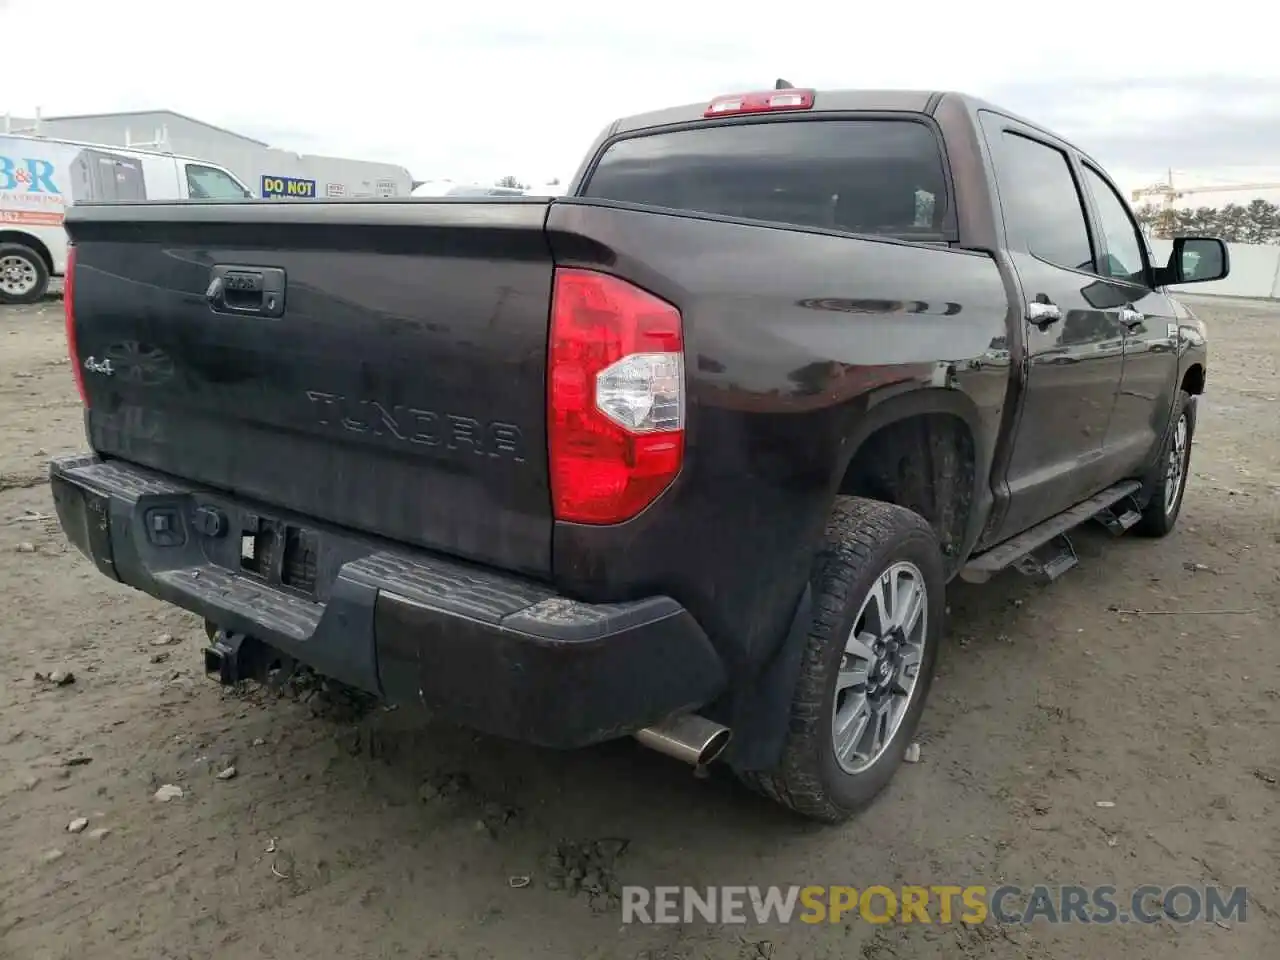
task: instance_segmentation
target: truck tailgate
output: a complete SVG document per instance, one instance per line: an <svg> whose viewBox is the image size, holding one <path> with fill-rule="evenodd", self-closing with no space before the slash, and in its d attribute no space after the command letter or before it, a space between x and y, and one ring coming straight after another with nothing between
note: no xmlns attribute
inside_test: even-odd
<svg viewBox="0 0 1280 960"><path fill-rule="evenodd" d="M263 505L537 575L549 572L552 525L546 450L545 366L553 267L544 228L547 201L489 200L468 202L153 204L75 208L66 225L75 247L73 328L88 407L87 430L94 450L260 501Z"/></svg>

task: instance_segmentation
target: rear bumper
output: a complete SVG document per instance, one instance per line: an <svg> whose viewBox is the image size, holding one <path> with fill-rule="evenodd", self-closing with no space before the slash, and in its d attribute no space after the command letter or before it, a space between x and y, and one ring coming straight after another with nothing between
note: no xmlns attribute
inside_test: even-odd
<svg viewBox="0 0 1280 960"><path fill-rule="evenodd" d="M725 686L725 668L693 616L668 596L623 603L590 605L563 598L544 584L394 545L249 503L120 461L86 456L53 460L49 472L57 513L65 534L104 574L232 630L253 636L327 675L396 703L418 702L445 718L493 734L556 748L575 747L627 735L675 713L699 708L715 699ZM269 528L273 532L258 550L260 574L243 570L241 533Z"/></svg>

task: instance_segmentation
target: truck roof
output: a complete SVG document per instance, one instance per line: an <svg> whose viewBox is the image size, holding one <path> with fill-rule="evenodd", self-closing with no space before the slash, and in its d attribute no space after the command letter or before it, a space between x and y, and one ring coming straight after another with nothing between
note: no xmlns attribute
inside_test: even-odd
<svg viewBox="0 0 1280 960"><path fill-rule="evenodd" d="M932 113L942 98L962 102L972 111L988 109L1001 113L1033 128L1052 134L1041 125L1015 114L1008 110L963 92L896 89L847 89L843 90L815 90L815 104L812 113L867 111ZM618 119L609 130L610 136L648 128L687 123L703 119L711 98L698 102L634 115ZM752 91L725 91L730 94ZM810 89L800 84L797 89Z"/></svg>

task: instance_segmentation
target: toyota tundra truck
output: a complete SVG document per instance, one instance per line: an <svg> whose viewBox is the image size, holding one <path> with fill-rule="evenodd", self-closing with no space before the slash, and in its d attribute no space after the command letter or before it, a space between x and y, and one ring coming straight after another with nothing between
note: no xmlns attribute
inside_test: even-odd
<svg viewBox="0 0 1280 960"><path fill-rule="evenodd" d="M66 338L84 411L89 452L51 463L52 494L64 533L106 576L204 617L210 637L205 666L226 683L299 667L493 735L563 750L629 736L699 768L716 760L768 797L815 821L841 822L888 783L916 732L943 638L948 582L984 580L1006 567L1052 579L1076 562L1067 534L1087 521L1153 538L1170 534L1180 512L1207 363L1205 328L1168 288L1227 275L1227 247L1216 238L1177 238L1169 262L1157 264L1123 196L1096 160L1037 124L965 94L891 91L819 92L783 86L614 121L595 142L563 198L77 204L67 212Z"/></svg>

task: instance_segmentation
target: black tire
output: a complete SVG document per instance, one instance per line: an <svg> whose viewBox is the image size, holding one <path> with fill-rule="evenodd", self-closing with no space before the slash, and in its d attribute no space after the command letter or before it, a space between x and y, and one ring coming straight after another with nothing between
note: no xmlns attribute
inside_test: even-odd
<svg viewBox="0 0 1280 960"><path fill-rule="evenodd" d="M1177 521L1185 494L1188 477L1192 443L1195 431L1197 407L1195 398L1181 390L1151 481L1148 486L1150 496L1141 519L1133 528L1135 533L1149 537L1164 537L1172 531ZM1171 456L1178 442L1179 424L1185 419L1186 426L1180 463L1180 471L1174 471ZM1176 482L1177 488L1170 499L1171 486Z"/></svg>
<svg viewBox="0 0 1280 960"><path fill-rule="evenodd" d="M945 578L941 552L934 532L922 517L899 506L858 498L840 497L827 527L824 546L815 560L812 582L814 615L792 704L788 733L780 763L772 771L744 773L742 778L756 791L808 818L838 824L869 804L891 780L914 736L931 684L943 631ZM926 589L924 643L916 679L898 729L889 738L881 754L863 771L850 773L838 762L833 729L837 675L844 658L846 641L856 626L855 619L877 581L898 561L914 565Z"/></svg>
<svg viewBox="0 0 1280 960"><path fill-rule="evenodd" d="M26 268L34 274L34 286L21 292L6 288L3 277L0 277L0 305L18 305L35 303L44 297L47 291L50 277L48 268L40 254L24 244L16 243L0 243L0 270L6 260L20 260L25 262Z"/></svg>

